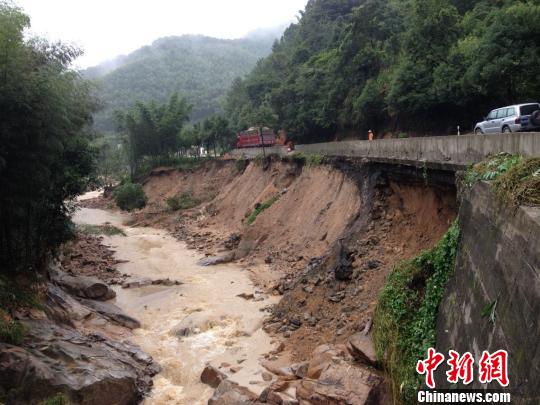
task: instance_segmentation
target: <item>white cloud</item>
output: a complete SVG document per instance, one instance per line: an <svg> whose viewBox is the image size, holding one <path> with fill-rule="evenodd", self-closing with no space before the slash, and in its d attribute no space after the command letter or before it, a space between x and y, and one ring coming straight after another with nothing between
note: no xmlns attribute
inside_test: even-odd
<svg viewBox="0 0 540 405"><path fill-rule="evenodd" d="M222 38L238 38L257 28L273 26L294 20L300 10L304 8L308 0L92 0L15 0L30 15L32 23L31 33L40 35L48 38L76 44L85 50L85 54L77 61L77 65L84 67L93 65L121 54L126 54L163 36L188 34L201 34Z"/></svg>

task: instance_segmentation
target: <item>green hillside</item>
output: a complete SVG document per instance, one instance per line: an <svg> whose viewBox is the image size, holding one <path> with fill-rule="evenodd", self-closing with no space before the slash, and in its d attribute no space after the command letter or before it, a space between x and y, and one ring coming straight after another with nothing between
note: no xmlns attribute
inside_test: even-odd
<svg viewBox="0 0 540 405"><path fill-rule="evenodd" d="M297 142L311 142L348 136L367 137L367 129L374 129L377 135L388 131L405 137L408 133L433 134L454 134L459 124L463 132L471 129L490 109L510 104L537 101L540 94L539 76L540 72L540 6L537 0L309 0L300 20L288 28L269 56L260 62L244 80L235 81L227 98L226 109L233 129L243 128L254 122L263 122L275 128L284 128Z"/></svg>
<svg viewBox="0 0 540 405"><path fill-rule="evenodd" d="M278 34L271 30L241 39L233 40L226 40L200 36L187 36L161 38L129 55L120 57L96 67L90 68L83 72L83 76L93 79L97 82L97 93L103 104L103 109L95 115L95 128L102 131L114 130L113 112L118 109L125 109L133 105L136 100L164 102L175 92L185 96L193 106L192 121L198 121L218 111L221 99L229 88L234 78L244 75L252 70L258 60L271 52L272 45Z"/></svg>

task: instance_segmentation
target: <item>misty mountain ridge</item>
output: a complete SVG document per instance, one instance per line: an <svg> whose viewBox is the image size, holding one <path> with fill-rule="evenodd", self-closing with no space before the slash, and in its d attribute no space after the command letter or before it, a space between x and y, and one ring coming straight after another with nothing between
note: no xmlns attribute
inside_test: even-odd
<svg viewBox="0 0 540 405"><path fill-rule="evenodd" d="M275 40L279 38L285 26L272 28L256 30L241 39L221 39L198 35L169 36L157 39L150 45L144 46L129 54L120 56L96 66L80 71L84 77L95 80L97 85L97 96L103 101L103 109L94 118L96 129L103 131L114 131L114 111L126 109L132 106L137 100L144 101L155 100L162 103L175 91L186 97L193 106L192 121L198 121L219 111L221 99L226 93L235 78L244 76L252 70L258 60L270 54Z"/></svg>

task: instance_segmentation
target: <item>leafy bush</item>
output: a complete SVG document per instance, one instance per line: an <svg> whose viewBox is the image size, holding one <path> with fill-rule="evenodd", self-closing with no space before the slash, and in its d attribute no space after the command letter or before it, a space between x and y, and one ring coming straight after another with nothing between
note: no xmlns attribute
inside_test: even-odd
<svg viewBox="0 0 540 405"><path fill-rule="evenodd" d="M132 211L130 210L143 208L146 204L147 198L144 192L142 185L138 184L131 183L127 183L117 187L114 191L114 198L117 206L123 210Z"/></svg>
<svg viewBox="0 0 540 405"><path fill-rule="evenodd" d="M167 199L166 202L170 209L174 211L188 209L193 208L200 204L200 201L194 198L190 192L184 192L179 195L174 196Z"/></svg>
<svg viewBox="0 0 540 405"><path fill-rule="evenodd" d="M388 277L386 285L381 292L375 314L374 325L374 341L378 358L383 361L390 378L395 403L416 403L416 392L420 386L421 380L415 369L418 360L424 357L428 348L435 346L436 330L436 323L438 308L444 294L449 277L453 273L459 238L459 227L456 221L434 249L424 252L414 259L400 263Z"/></svg>
<svg viewBox="0 0 540 405"><path fill-rule="evenodd" d="M252 213L248 216L247 220L247 224L250 225L254 222L259 214L265 210L271 207L280 197L280 195L276 195L276 196L270 198L262 203L257 205Z"/></svg>

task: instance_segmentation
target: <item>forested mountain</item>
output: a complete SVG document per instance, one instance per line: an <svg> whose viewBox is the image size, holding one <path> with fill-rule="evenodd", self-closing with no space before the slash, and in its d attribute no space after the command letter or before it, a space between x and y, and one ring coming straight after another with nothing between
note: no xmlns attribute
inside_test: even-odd
<svg viewBox="0 0 540 405"><path fill-rule="evenodd" d="M114 110L130 108L136 101L148 101L165 102L175 91L184 96L193 107L191 119L195 122L216 112L221 99L229 88L234 78L248 73L255 65L257 61L271 52L272 44L282 34L273 30L261 30L242 39L228 40L188 35L162 38L126 56L122 56L82 72L85 77L95 79L97 83L97 96L103 101L103 110L95 115L95 125L98 130L114 130Z"/></svg>
<svg viewBox="0 0 540 405"><path fill-rule="evenodd" d="M235 81L227 97L226 110L234 130L260 124L286 129L292 138L302 142L334 138L336 134L351 134L363 136L370 127L378 134L384 131L401 132L442 133L455 132L457 124L466 131L491 108L516 102L537 101L540 96L540 2L534 0L310 0L298 23L291 25L268 57L259 62L251 74Z"/></svg>

